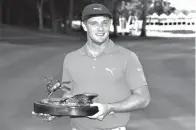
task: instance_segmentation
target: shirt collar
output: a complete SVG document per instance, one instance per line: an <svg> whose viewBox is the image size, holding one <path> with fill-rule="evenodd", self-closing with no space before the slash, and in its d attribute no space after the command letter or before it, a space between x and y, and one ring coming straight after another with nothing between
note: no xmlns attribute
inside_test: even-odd
<svg viewBox="0 0 196 130"><path fill-rule="evenodd" d="M108 53L116 52L116 46L112 40L110 40L108 44L106 46L103 51L103 53L110 54ZM80 49L80 53L83 55L88 55L87 43Z"/></svg>

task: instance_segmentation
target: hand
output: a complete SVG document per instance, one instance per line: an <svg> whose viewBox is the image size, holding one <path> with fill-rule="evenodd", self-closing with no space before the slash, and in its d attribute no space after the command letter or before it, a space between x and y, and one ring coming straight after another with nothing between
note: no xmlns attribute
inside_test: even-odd
<svg viewBox="0 0 196 130"><path fill-rule="evenodd" d="M98 119L98 120L102 121L109 112L110 110L109 104L94 103L89 106L97 106L99 111L95 114L92 116L88 116L88 118L94 119Z"/></svg>
<svg viewBox="0 0 196 130"><path fill-rule="evenodd" d="M38 113L34 113L36 112L32 111L32 115L34 115L44 120L45 121L49 122L56 118L56 116L52 116L48 114Z"/></svg>

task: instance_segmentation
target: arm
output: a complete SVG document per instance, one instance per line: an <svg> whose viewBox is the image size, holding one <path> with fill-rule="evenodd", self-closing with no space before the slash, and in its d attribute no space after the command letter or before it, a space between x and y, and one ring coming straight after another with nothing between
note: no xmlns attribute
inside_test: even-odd
<svg viewBox="0 0 196 130"><path fill-rule="evenodd" d="M129 87L132 93L128 98L121 101L107 104L102 104L98 103L91 105L94 106L98 106L99 110L99 112L94 115L89 117L90 118L95 118L99 120L103 120L105 116L109 113L113 112L120 113L124 112L128 112L139 109L144 108L149 104L150 100L150 96L147 84L142 67L140 62L136 54L131 52L130 54L129 52L128 59L126 65L125 76L127 84Z"/></svg>
<svg viewBox="0 0 196 130"><path fill-rule="evenodd" d="M109 104L109 111L112 112L112 111L115 112L129 112L135 110L141 109L146 107L149 104L150 100L150 96L147 84L146 86L141 87L135 90L131 96L126 99L122 101Z"/></svg>
<svg viewBox="0 0 196 130"><path fill-rule="evenodd" d="M92 116L89 116L89 118L101 120L103 120L108 113L110 114L114 112L117 113L129 112L135 110L141 109L146 107L149 104L150 100L150 95L148 89L148 85L141 87L134 91L132 91L132 95L126 99L118 102L106 104L95 103L91 106L98 106L99 110L99 112Z"/></svg>
<svg viewBox="0 0 196 130"><path fill-rule="evenodd" d="M139 109L144 108L148 105L150 100L150 96L148 88L147 83L143 70L142 66L136 54L132 52L129 52L127 58L128 56L128 59L126 63L126 67L125 74L126 81L132 93L128 98L122 101L117 102L109 104L109 107L110 111L119 112L130 112L130 111Z"/></svg>

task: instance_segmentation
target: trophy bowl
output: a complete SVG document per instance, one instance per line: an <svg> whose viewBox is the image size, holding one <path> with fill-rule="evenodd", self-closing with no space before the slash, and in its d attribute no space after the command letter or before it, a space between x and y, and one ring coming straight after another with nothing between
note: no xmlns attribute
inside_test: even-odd
<svg viewBox="0 0 196 130"><path fill-rule="evenodd" d="M34 102L34 112L38 114L48 114L52 116L63 116L78 117L82 117L91 116L98 112L98 107L96 106L91 106L89 105L93 103L92 99L98 96L98 94L94 93L88 93L78 94L71 96L63 98L53 98L51 97L56 90L61 89L61 90L70 92L71 91L70 88L66 87L66 84L69 84L70 82L71 81L61 82L57 80L56 79L56 83L51 83L54 81L53 78L48 79L44 77L44 81L46 81L47 93L47 95L42 100Z"/></svg>
<svg viewBox="0 0 196 130"><path fill-rule="evenodd" d="M74 99L77 96L81 96L86 97L86 95L84 94L78 94L80 95L76 95L71 98L64 99L56 98L44 99L41 101L34 102L34 112L37 113L49 114L53 116L63 116L78 117L82 117L91 116L98 112L98 107L96 106L90 106L91 99L87 96L88 100L86 103L79 101L79 102ZM76 100L78 100L77 98Z"/></svg>

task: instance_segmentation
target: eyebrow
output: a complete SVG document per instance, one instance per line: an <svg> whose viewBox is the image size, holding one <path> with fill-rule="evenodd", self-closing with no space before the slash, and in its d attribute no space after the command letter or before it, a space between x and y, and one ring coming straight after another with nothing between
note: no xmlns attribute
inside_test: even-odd
<svg viewBox="0 0 196 130"><path fill-rule="evenodd" d="M103 22L109 22L109 20L102 20L104 21L100 21ZM95 20L91 21L89 21L90 23L94 22L98 22Z"/></svg>
<svg viewBox="0 0 196 130"><path fill-rule="evenodd" d="M107 21L111 20L107 18L102 21Z"/></svg>

